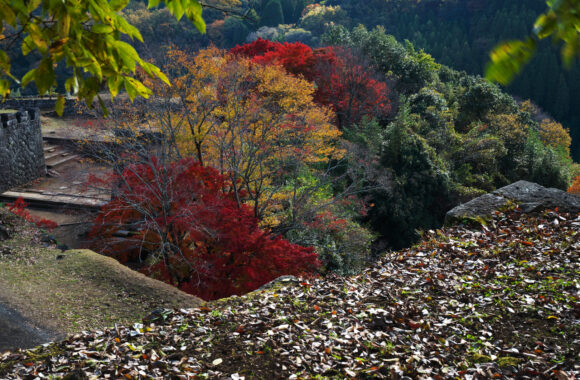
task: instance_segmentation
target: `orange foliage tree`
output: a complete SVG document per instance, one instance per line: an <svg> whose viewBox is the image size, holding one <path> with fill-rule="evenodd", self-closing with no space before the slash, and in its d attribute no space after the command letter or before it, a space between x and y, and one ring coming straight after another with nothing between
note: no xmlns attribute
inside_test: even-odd
<svg viewBox="0 0 580 380"><path fill-rule="evenodd" d="M572 194L579 195L580 197L580 175L578 176L577 176L570 187L569 186L568 192Z"/></svg>
<svg viewBox="0 0 580 380"><path fill-rule="evenodd" d="M157 95L150 100L142 100L137 107L119 108L116 136L112 136L106 147L95 148L95 156L110 162L117 170L117 192L128 198L136 187L131 185L126 192L122 191L128 178L126 170L141 162L144 166L157 167L149 158L152 154L164 163L155 173L164 173L166 168L183 159L195 159L202 168L214 169L224 179L219 187L236 206L238 213L227 213L212 230L221 226L227 230L238 224L249 224L248 212L265 236L275 240L283 234L290 240L285 243L277 240L276 249L259 249L272 253L293 243L303 246L316 246L323 268L333 269L338 266L358 267L369 250L370 234L358 234L362 228L347 222L342 230L336 229L331 240L325 233L305 232L323 211L336 210L336 219L340 220L342 214L353 213L348 206L337 207L341 200L357 191L365 176L355 177L360 168L346 165L346 153L340 138L341 133L332 122L334 112L328 107L318 105L313 101L314 85L306 80L287 73L283 67L253 63L247 58L230 55L214 47L192 55L176 50L170 51L165 69L172 81L171 88L159 82L147 82ZM190 249L195 257L206 244L197 244L195 250L187 240L192 236L191 230L184 229L185 233L177 235L156 232L162 239L147 239L147 244L138 238L135 247L128 247L133 254L143 248L152 252L173 245L180 247L169 257L177 257ZM138 237L144 236L139 215L106 231L100 230L93 235L97 238L113 237L120 228L131 233L137 228ZM208 255L230 254L237 243L225 248L221 243L214 246ZM134 214L146 208L140 204L124 207ZM364 236L363 244L350 244L361 240L349 239L354 235ZM184 210L198 198L182 202ZM244 222L228 216L244 214ZM251 236L261 236L257 229L247 232ZM147 147L143 140L153 140L152 148ZM164 213L172 208L168 204L160 208ZM165 268L177 268L170 262L163 264ZM156 211L144 213L146 217L157 215ZM116 244L113 238L100 243ZM189 283L187 281L171 279L173 283ZM328 247L327 252L319 249L318 244ZM102 153L112 147L111 155ZM118 244L127 245L126 238ZM265 261L275 257L265 255ZM111 251L120 252L119 246ZM204 281L212 274L208 271ZM112 219L104 217L108 224Z"/></svg>

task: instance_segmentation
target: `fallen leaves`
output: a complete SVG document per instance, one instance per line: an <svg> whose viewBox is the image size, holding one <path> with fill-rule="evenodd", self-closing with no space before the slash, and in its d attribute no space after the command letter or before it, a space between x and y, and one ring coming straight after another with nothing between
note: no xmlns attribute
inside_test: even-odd
<svg viewBox="0 0 580 380"><path fill-rule="evenodd" d="M578 216L550 212L534 217L512 212L498 212L488 226L479 230L456 227L427 234L422 243L403 251L389 253L361 275L347 278L333 277L288 285L278 289L218 301L196 309L164 311L164 318L147 323L79 334L68 339L32 351L0 354L0 377L16 378L64 376L78 370L90 378L295 378L404 378L545 378L572 379L580 374L580 282L580 220Z"/></svg>

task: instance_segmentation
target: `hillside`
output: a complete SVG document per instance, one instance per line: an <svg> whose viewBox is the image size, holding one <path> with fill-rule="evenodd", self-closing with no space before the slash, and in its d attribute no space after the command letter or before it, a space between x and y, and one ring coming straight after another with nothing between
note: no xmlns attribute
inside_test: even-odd
<svg viewBox="0 0 580 380"><path fill-rule="evenodd" d="M401 40L407 39L411 41L419 48L424 49L440 62L457 70L463 70L474 75L482 75L491 49L501 41L520 38L528 35L538 15L545 10L546 2L542 0L519 1L509 0L442 1L410 2L386 2L370 1L363 4L357 1L347 0L334 0L326 3L340 6L348 17L345 21L353 25L361 23L370 27L376 25L384 25L389 33ZM574 142L572 147L573 155L576 159L580 156L580 121L574 110L579 106L578 99L574 95L578 90L580 67L577 62L568 70L560 58L560 46L547 40L542 42L537 55L526 69L507 89L510 94L525 99L531 99L549 114L565 124L570 129Z"/></svg>
<svg viewBox="0 0 580 380"><path fill-rule="evenodd" d="M542 6L538 0L519 6L497 0L319 0L195 0L105 1L83 0L76 2L15 2L0 11L6 30L0 41L0 95L13 98L0 127L0 169L7 173L3 189L28 188L0 207L0 319L0 350L18 348L0 354L0 379L187 378L435 378L541 378L572 379L580 375L580 197L580 164L574 163L569 114L574 107L575 74L565 77L551 47L541 45L533 75L510 88L530 93L534 101L518 98L476 74L495 41L524 32ZM98 194L99 212L83 218L83 250L71 250L49 232L77 224L30 213L23 195L55 204L67 190L79 198ZM537 38L552 34L566 42L562 57L579 58L580 0L549 2L556 9L536 31ZM58 141L67 120L49 120L50 113L66 114L69 94L79 98L75 141ZM532 41L497 52L504 73L533 52ZM11 175L35 164L34 175L11 182ZM36 107L56 91L41 119ZM20 158L34 140L34 161ZM21 337L37 329L38 334L25 342ZM43 175L57 180L40 187ZM66 340L28 347L67 335ZM31 138L17 134L33 126ZM53 163L76 162L57 170Z"/></svg>
<svg viewBox="0 0 580 380"><path fill-rule="evenodd" d="M288 9L304 7L304 3L293 0L260 0L247 3L259 14L261 29L247 35L249 39L259 35L292 42L297 39L310 44L317 44L329 24L339 24L350 28L362 24L369 28L382 26L400 41L409 40L418 48L423 49L441 63L459 71L464 70L471 75L482 75L492 48L500 42L507 40L521 38L528 35L538 15L546 9L545 0L518 1L514 0L484 0L456 1L432 0L415 2L402 0L386 1L370 1L336 0L316 1L304 8L300 19L287 18ZM574 157L578 158L580 154L579 136L580 130L578 117L574 111L580 105L574 95L578 90L580 67L576 61L568 71L560 56L560 46L547 40L541 43L537 55L526 69L507 89L510 94L525 99L531 99L549 114L563 123L570 129L575 142L572 147ZM272 25L273 18L266 12L267 4L278 2L282 5L284 25Z"/></svg>
<svg viewBox="0 0 580 380"><path fill-rule="evenodd" d="M106 377L145 378L191 377L240 379L245 378L399 378L403 376L440 378L545 378L572 379L580 374L580 335L579 326L580 216L551 211L535 216L523 214L517 209L496 213L486 225L473 228L459 226L426 232L421 243L404 251L387 253L376 265L357 276L282 282L271 289L209 303L194 309L156 311L142 323L77 334L63 341L29 351L0 354L0 377L15 378L65 376L69 378Z"/></svg>
<svg viewBox="0 0 580 380"><path fill-rule="evenodd" d="M536 18L547 7L544 0L519 1L515 0L476 0L466 1L432 0L419 2L400 0L387 1L371 0L363 2L348 0L326 0L322 1L304 0L209 0L203 15L208 25L207 34L202 34L190 24L177 22L164 7L148 10L143 1L133 1L125 12L127 19L141 31L147 43L134 42L135 48L146 56L162 61L169 44L193 51L211 45L223 48L230 48L260 37L282 42L303 42L314 47L319 46L329 25L342 25L350 29L360 24L370 29L380 25L400 41L409 40L419 49L423 49L439 62L452 68L473 75L482 75L491 49L500 42L523 37L529 33ZM573 137L572 154L577 160L580 156L580 121L575 111L580 104L575 94L579 91L580 67L576 61L568 70L560 57L560 46L545 40L540 45L537 55L524 71L506 90L521 99L530 99L551 116L569 128ZM17 50L18 44L6 44L9 55L13 57L15 73L20 76L39 63L40 55L34 53L24 56ZM18 83L13 83L14 94L34 94L36 89L32 86L20 88ZM55 70L61 75L71 72L62 65ZM64 80L59 80L60 91L64 91ZM218 9L230 9L224 13Z"/></svg>
<svg viewBox="0 0 580 380"><path fill-rule="evenodd" d="M409 40L418 48L430 54L440 63L472 75L482 75L492 48L501 41L525 37L529 33L537 17L547 7L544 0L519 1L515 0L429 1L378 1L328 0L324 1L284 0L254 0L241 2L242 9L250 16L245 19L225 16L208 9L208 35L201 35L190 26L176 23L165 10L150 12L138 6L128 11L129 18L144 32L157 48L150 46L137 46L143 51L154 56L159 55L168 41L184 48L197 48L213 44L220 47L228 48L260 37L283 42L303 42L312 46L319 46L329 25L341 25L351 28L361 24L370 29L380 25L400 41ZM570 129L574 140L572 151L575 158L580 157L580 146L577 141L580 137L580 121L574 111L580 104L575 95L578 91L580 67L576 62L568 71L560 57L560 47L547 40L542 42L537 55L532 62L516 80L507 88L507 92L522 99L530 99L547 113ZM161 28L151 28L157 24L163 24Z"/></svg>
<svg viewBox="0 0 580 380"><path fill-rule="evenodd" d="M531 102L517 99L480 77L458 71L465 60L485 64L485 53L502 34L504 25L512 33L522 33L529 17L542 9L513 9L499 1L426 1L418 3L405 1L371 1L360 4L344 0L317 2L286 0L252 0L239 3L247 18L239 19L210 8L205 14L208 34L203 36L190 24L177 22L165 8L147 10L142 2L134 2L126 11L127 19L142 31L148 44L134 43L136 49L159 64L174 82L187 80L187 87L173 87L171 97L196 97L204 87L203 80L213 83L212 102L223 102L218 90L221 81L235 82L227 67L203 63L205 55L222 55L226 50L198 49L211 43L224 49L241 44L224 54L233 54L240 63L245 59L268 66L283 66L290 80L305 78L313 88L311 100L307 88L294 85L285 89L303 89L301 94L286 92L283 96L297 96L303 106L331 107L330 121L339 132L326 130L324 146L340 147L348 154L331 171L302 160L310 175L298 170L291 176L273 173L267 181L277 184L266 189L272 196L261 197L279 205L264 212L255 207L254 216L293 243L315 247L323 257L323 267L337 269L341 274L354 273L368 256L385 248L403 248L417 240L416 229L438 228L447 209L476 196L522 179L566 190L580 171L572 162L570 131ZM326 242L328 235L312 229L313 217L323 217L317 209L315 187L324 188L329 205L356 193L355 205L333 207L334 217L347 220L352 229L347 233L335 233L331 243ZM214 131L214 125L228 126L221 122L224 104L217 110L203 98L197 98L199 104L180 103L181 116L212 114L195 120L204 131ZM192 138L204 147L182 149L177 156L190 157L219 166L208 145L216 144L198 139L199 131L179 135L180 144ZM283 201L290 194L289 187L299 188L306 182L312 203L300 210L304 218L296 224L297 203ZM149 113L145 119L157 124L167 115L152 103L137 106L136 115L146 109ZM544 71L533 78L549 81L550 87L540 86L540 92L559 104L554 87L558 82ZM360 237L365 252L352 252L344 237L349 233ZM236 118L246 118L252 109L241 103ZM362 258L351 265L339 263L345 256ZM163 98L171 90L157 87L155 95ZM477 17L489 19L498 11L491 28ZM264 102L276 103L275 97L261 92ZM286 117L293 114L286 108L277 116ZM196 59L206 66L196 73ZM273 51L259 51L264 38L271 42L261 46ZM255 96L255 90L244 88L244 94ZM560 66L550 63L547 67L555 72ZM181 127L174 123L168 137ZM463 44L466 33L474 41ZM271 122L272 130L281 126ZM487 35L488 28L497 34Z"/></svg>

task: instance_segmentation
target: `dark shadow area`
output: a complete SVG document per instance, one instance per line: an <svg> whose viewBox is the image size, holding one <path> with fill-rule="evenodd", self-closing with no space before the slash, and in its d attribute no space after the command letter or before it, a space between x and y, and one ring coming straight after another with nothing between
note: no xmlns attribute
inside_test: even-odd
<svg viewBox="0 0 580 380"><path fill-rule="evenodd" d="M41 329L28 321L17 312L0 303L0 351L31 348L57 339L59 336L53 332Z"/></svg>

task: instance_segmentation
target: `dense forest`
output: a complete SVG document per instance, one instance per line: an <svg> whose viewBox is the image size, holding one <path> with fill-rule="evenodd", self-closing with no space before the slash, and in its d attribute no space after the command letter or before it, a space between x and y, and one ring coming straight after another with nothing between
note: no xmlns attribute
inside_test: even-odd
<svg viewBox="0 0 580 380"><path fill-rule="evenodd" d="M529 32L537 16L545 7L545 0L515 1L490 0L448 1L435 0L418 2L408 1L375 1L331 0L315 2L304 0L251 0L238 3L244 17L224 17L222 13L211 8L204 14L208 23L208 35L202 35L193 27L178 23L164 10L149 13L143 4L136 3L128 13L129 19L136 24L151 43L140 48L152 54L158 54L158 47L169 42L182 47L193 48L214 44L219 47L230 48L238 44L253 40L259 37L284 42L302 42L315 47L321 45L321 38L329 24L339 24L351 28L361 24L369 28L381 25L399 41L410 40L417 49L423 49L442 64L475 75L482 75L491 49L500 41L523 37ZM549 41L543 41L535 58L507 89L509 93L523 100L530 99L546 113L561 122L570 129L573 140L572 147L572 156L578 159L580 152L580 118L574 111L580 104L575 95L580 89L580 67L577 63L570 69L565 69L560 57L559 47Z"/></svg>
<svg viewBox="0 0 580 380"><path fill-rule="evenodd" d="M363 23L368 26L384 25L388 33L401 40L408 39L418 48L424 49L441 63L470 74L482 74L490 51L499 41L524 37L528 34L537 16L545 7L545 0L518 1L490 0L456 1L428 1L414 7L404 6L398 9L392 7L391 2L371 1L362 2L347 0L334 0L326 3L340 6L350 18L349 22L353 24ZM580 105L579 101L575 95L580 88L580 67L577 63L569 70L565 69L560 57L559 47L548 41L543 41L536 57L520 76L507 88L508 92L523 99L530 99L549 114L570 128L573 140L572 154L577 160L580 154L580 118L575 111Z"/></svg>
<svg viewBox="0 0 580 380"><path fill-rule="evenodd" d="M349 274L357 272L387 248L400 248L417 240L420 230L440 228L446 211L457 204L522 178L561 190L569 187L573 168L569 152L571 138L561 124L546 118L530 101L520 103L488 81L443 66L422 50L416 50L410 42L400 43L380 27L370 30L362 26L351 29L335 24L320 39L325 46L314 49L302 43L275 42L261 39L226 50L214 47L191 52L170 48L161 66L174 84L170 87L160 81L145 81L156 96L118 112L118 138L122 138L122 155L105 155L97 148L97 157L117 169L110 178L101 179L106 184L123 182L114 200L104 207L92 231L95 250L112 255L123 262L144 260L153 264L146 271L203 298L214 299L251 290L280 274L309 272ZM144 123L160 134L159 149L153 157L148 147L131 138ZM119 230L138 225L142 226L134 239L118 239ZM167 255L167 260L148 260L151 254Z"/></svg>

